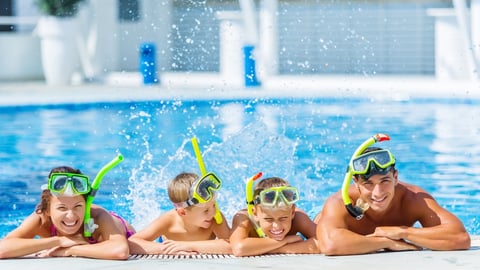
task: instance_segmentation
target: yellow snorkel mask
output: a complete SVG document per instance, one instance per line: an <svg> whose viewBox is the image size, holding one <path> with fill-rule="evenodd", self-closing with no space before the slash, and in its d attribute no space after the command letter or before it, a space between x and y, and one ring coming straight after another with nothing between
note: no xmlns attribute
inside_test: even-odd
<svg viewBox="0 0 480 270"><path fill-rule="evenodd" d="M216 197L216 193L220 188L222 183L220 179L214 174L210 172L195 181L192 185L189 192L189 197L187 201L182 202L178 203L174 203L175 208L182 207L186 208L193 205L206 203L210 201Z"/></svg>
<svg viewBox="0 0 480 270"><path fill-rule="evenodd" d="M196 137L193 137L191 140L192 144L195 154L202 176L200 180L196 183L196 186L200 186L202 178L203 179L211 180L210 183L205 183L205 185L210 185L205 187L207 188L203 190L205 190L212 195L212 190L218 190L221 185L221 181L212 173L207 173L202 157ZM215 206L216 210L214 218L217 224L222 224L223 220L221 213L218 206L218 204L215 200ZM200 189L196 199L200 201L207 202L212 199L212 196L208 197L209 196L201 196L202 191ZM195 189L192 193L193 198L195 198ZM202 197L208 198L208 200L203 199ZM195 183L192 187L192 189L195 185ZM214 183L216 180L217 184Z"/></svg>
<svg viewBox="0 0 480 270"><path fill-rule="evenodd" d="M350 160L344 179L342 186L342 198L347 209L350 215L351 215L358 220L362 219L365 211L369 208L370 205L359 202L357 202L356 206L353 206L351 200L349 196L349 189L352 178L354 174L363 174L368 171L368 167L361 168L353 163L357 158L361 156L365 156L367 166L369 166L371 160L369 158L370 155L362 155L363 152L369 147L375 143L385 141L390 139L388 135L379 133L368 139L363 142L355 151ZM395 160L391 154L388 150L386 150L389 155L390 160L385 160L385 162L374 162L378 164L373 166L377 166L384 169L390 166L395 163Z"/></svg>

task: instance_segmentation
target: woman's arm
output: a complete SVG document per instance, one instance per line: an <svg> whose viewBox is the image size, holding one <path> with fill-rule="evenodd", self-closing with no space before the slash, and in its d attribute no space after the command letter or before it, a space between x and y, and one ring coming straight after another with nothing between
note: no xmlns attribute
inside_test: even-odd
<svg viewBox="0 0 480 270"><path fill-rule="evenodd" d="M67 247L85 243L83 237L79 236L70 238L57 236L49 237L45 237L47 232L49 232L48 228L42 227L40 215L33 213L23 221L21 225L8 234L4 239L0 241L0 258L10 258L21 257L56 247ZM42 238L34 239L36 235L43 236Z"/></svg>
<svg viewBox="0 0 480 270"><path fill-rule="evenodd" d="M65 248L57 249L52 251L51 256L74 256L102 259L123 260L128 259L129 253L129 248L123 227L118 225L119 220L112 216L104 208L92 208L92 217L95 219L95 223L99 225L94 234L95 238L100 242L93 244L78 245Z"/></svg>

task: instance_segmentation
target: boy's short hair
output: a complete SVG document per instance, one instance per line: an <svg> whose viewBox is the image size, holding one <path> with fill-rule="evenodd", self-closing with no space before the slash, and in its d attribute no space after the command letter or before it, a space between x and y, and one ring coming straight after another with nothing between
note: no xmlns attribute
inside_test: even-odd
<svg viewBox="0 0 480 270"><path fill-rule="evenodd" d="M169 184L168 189L168 196L172 203L179 203L187 201L189 198L189 194L192 184L200 177L194 173L182 172L175 177Z"/></svg>

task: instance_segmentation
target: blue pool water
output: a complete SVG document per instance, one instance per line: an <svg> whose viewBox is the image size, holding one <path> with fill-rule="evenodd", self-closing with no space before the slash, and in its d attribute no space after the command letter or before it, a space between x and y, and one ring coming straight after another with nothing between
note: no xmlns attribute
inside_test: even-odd
<svg viewBox="0 0 480 270"><path fill-rule="evenodd" d="M120 152L126 159L106 175L95 202L124 216L139 229L171 207L166 191L169 180L182 171L199 172L190 141L193 136L197 136L207 169L214 172L223 180L223 187L219 195L219 204L229 220L237 210L244 206L244 186L246 178L261 170L265 176L281 176L301 190L300 207L306 210L312 218L320 211L326 198L340 188L348 160L358 144L376 133L385 133L390 135L392 141L381 143L396 155L400 179L422 186L436 197L440 204L461 218L470 233L480 235L480 224L476 210L480 202L480 120L479 101L463 100L411 100L407 101L329 98L325 99L228 100L216 101L169 101L9 107L2 107L0 111L0 184L0 238L17 226L34 208L39 199L40 189L51 167L67 165L79 168L93 179L99 169Z"/></svg>

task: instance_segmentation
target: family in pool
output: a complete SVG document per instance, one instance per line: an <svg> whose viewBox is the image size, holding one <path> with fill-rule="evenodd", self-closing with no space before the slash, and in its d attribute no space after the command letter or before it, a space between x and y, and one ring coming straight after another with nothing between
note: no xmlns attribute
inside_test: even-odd
<svg viewBox="0 0 480 270"><path fill-rule="evenodd" d="M50 257L83 257L122 260L127 259L130 254L232 254L236 256L249 256L266 254L285 253L339 255L364 254L382 251L429 250L462 250L470 248L471 240L463 224L456 216L440 206L431 195L420 187L399 181L394 156L390 151L372 145L390 138L384 134L377 134L361 144L352 155L341 189L327 199L322 210L313 220L303 211L295 205L300 199L299 190L280 177L269 177L261 179L263 173L258 173L247 180L245 194L247 208L237 211L231 222L231 227L216 202L216 196L223 182L214 174L205 170L198 149L194 144L202 175L186 172L179 173L168 185L168 195L173 205L173 209L164 213L138 232L123 218L97 205L92 202L103 175L120 161L121 157L106 165L92 181L79 170L71 167L58 167L51 170L47 184L42 187L41 199L33 213L24 220L22 224L0 241L0 258L15 258L27 256Z"/></svg>

